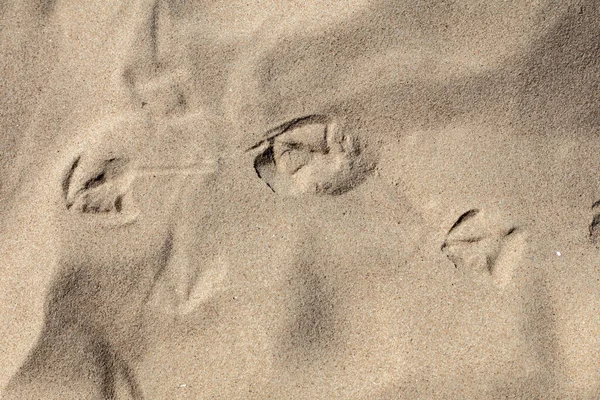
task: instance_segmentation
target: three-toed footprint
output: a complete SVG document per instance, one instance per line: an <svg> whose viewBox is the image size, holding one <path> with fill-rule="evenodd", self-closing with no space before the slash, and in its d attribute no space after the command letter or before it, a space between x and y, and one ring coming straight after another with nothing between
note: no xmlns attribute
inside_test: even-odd
<svg viewBox="0 0 600 400"><path fill-rule="evenodd" d="M460 216L450 229L441 248L442 251L462 273L478 281L490 279L499 286L504 286L511 278L514 267L522 255L525 243L523 230L510 221L506 216L497 209L489 209L485 210L471 209Z"/></svg>
<svg viewBox="0 0 600 400"><path fill-rule="evenodd" d="M174 177L170 180L183 186L186 176L204 176L212 174L216 171L217 158L213 153L213 149L202 136L210 127L205 113L197 112L182 117L169 119L169 123L157 129L156 124L137 114L127 114L104 120L95 126L80 140L81 144L65 170L62 179L62 191L65 207L73 214L82 214L87 216L90 221L106 223L110 225L121 225L134 222L140 213L132 195L132 187L135 180L141 177L157 178L163 176ZM170 193L174 199L179 193L179 188Z"/></svg>

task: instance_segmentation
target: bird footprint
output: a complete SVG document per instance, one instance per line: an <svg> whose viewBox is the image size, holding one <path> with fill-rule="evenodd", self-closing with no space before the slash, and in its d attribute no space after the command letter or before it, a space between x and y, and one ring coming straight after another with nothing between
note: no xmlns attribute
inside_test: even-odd
<svg viewBox="0 0 600 400"><path fill-rule="evenodd" d="M471 209L460 216L449 231L443 244L441 250L455 266L458 269L466 275L476 280L491 279L501 287L509 281L514 267L521 256L525 244L522 230L513 224L507 223L505 217L497 211L484 211L477 209Z"/></svg>

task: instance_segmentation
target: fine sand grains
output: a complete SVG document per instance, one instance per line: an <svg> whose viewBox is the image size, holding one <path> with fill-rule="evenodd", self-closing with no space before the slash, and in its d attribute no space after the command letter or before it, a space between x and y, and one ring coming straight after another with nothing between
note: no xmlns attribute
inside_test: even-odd
<svg viewBox="0 0 600 400"><path fill-rule="evenodd" d="M600 279L597 265L600 186L599 94L600 70L600 7L595 0L433 1L364 0L321 2L128 0L110 1L25 0L0 3L0 370L0 385L8 399L55 398L214 398L233 399L598 398L600 394Z"/></svg>

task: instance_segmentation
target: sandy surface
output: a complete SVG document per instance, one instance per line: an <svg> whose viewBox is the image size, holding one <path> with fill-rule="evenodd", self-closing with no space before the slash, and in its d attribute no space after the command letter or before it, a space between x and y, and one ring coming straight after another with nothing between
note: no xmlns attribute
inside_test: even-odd
<svg viewBox="0 0 600 400"><path fill-rule="evenodd" d="M600 141L599 137L600 9L594 0L479 2L361 0L324 2L99 0L86 2L27 0L0 3L0 288L0 385L7 399L542 399L600 398L600 205Z"/></svg>

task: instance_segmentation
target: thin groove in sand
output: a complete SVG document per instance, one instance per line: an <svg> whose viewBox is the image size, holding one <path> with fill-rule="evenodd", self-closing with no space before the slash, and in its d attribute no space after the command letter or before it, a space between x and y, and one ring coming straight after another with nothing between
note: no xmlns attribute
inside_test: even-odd
<svg viewBox="0 0 600 400"><path fill-rule="evenodd" d="M187 166L149 166L136 168L135 172L136 176L158 176L181 175L206 175L215 172L217 163L216 160L206 160L199 164L195 164Z"/></svg>

